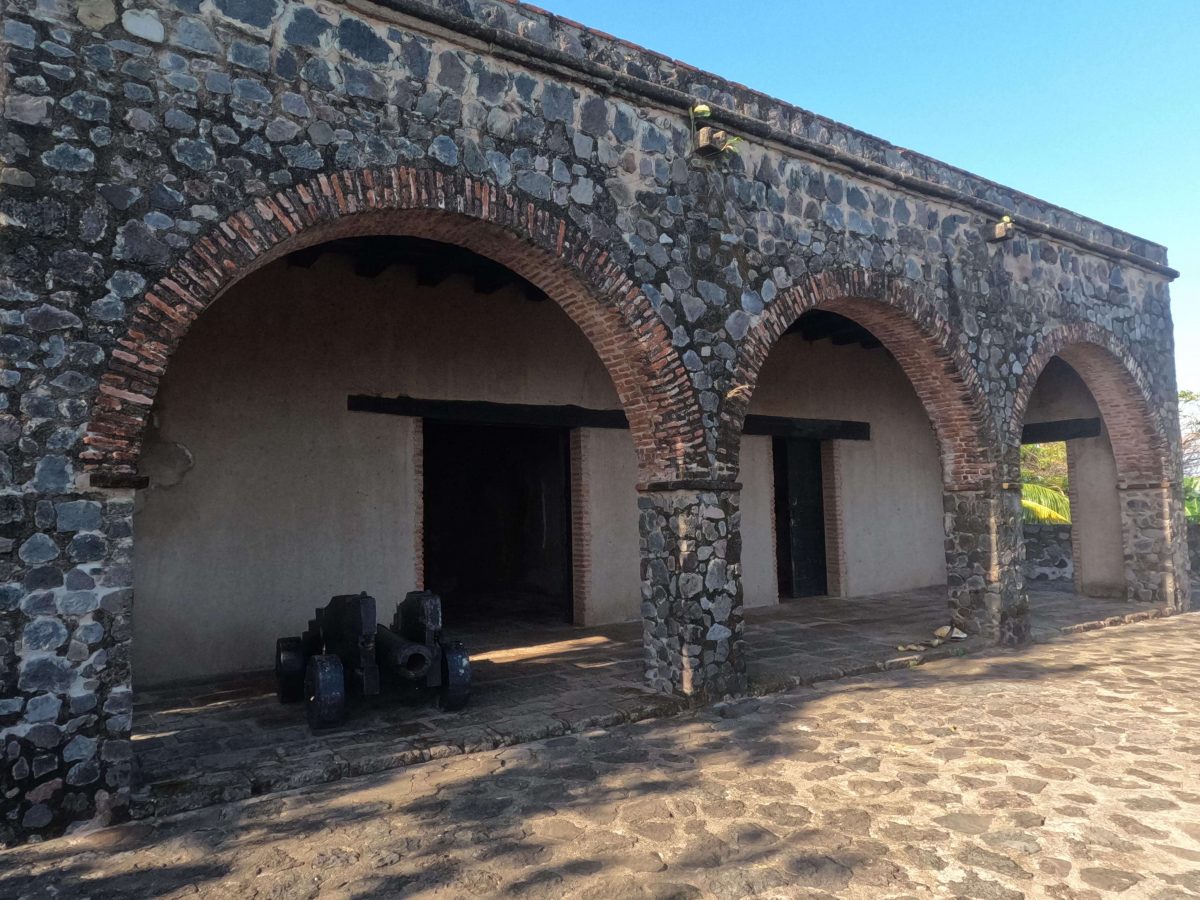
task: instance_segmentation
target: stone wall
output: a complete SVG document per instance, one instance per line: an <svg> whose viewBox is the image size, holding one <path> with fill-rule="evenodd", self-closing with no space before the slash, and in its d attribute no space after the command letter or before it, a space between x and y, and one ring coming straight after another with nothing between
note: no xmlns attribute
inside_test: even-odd
<svg viewBox="0 0 1200 900"><path fill-rule="evenodd" d="M879 338L909 378L933 425L941 453L950 592L962 623L1006 641L1027 634L1018 567L1017 447L1025 408L1042 368L1060 354L1079 372L1105 413L1121 483L1129 593L1186 607L1172 339L1164 248L527 7L489 0L393 0L373 6L276 0L146 0L119 7L108 0L11 0L3 4L0 233L0 488L3 492L0 577L0 838L9 841L121 816L128 798L131 491L158 384L191 324L238 279L284 252L346 234L405 233L464 245L518 271L559 304L598 351L629 419L644 486L642 569L648 667L653 685L706 695L744 685L736 482L741 422L770 348L804 310L819 306L853 317ZM687 110L699 98L714 106L714 121L746 137L739 154L695 155ZM700 584L669 574L692 553L708 568ZM985 239L1001 213L1015 216L1017 236L995 244ZM680 524L699 529L701 540L671 531Z"/></svg>
<svg viewBox="0 0 1200 900"><path fill-rule="evenodd" d="M1027 581L1073 581L1074 571L1072 558L1071 525L1032 524L1026 523L1023 527L1025 546L1025 577Z"/></svg>

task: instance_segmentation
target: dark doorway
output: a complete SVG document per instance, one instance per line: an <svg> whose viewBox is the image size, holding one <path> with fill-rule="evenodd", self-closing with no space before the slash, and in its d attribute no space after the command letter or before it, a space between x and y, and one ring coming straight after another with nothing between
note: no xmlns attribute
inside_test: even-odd
<svg viewBox="0 0 1200 900"><path fill-rule="evenodd" d="M777 568L780 596L795 598L827 594L827 581L824 506L820 441L808 439L776 438L773 443L777 555Z"/></svg>
<svg viewBox="0 0 1200 900"><path fill-rule="evenodd" d="M566 429L424 421L424 506L425 585L443 597L448 622L528 623L572 621L569 443Z"/></svg>

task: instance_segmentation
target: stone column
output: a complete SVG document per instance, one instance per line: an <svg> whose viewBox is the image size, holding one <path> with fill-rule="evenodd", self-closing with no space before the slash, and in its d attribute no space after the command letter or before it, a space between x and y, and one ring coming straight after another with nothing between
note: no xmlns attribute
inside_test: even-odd
<svg viewBox="0 0 1200 900"><path fill-rule="evenodd" d="M1118 486L1122 523L1127 599L1134 602L1161 604L1174 611L1184 611L1190 608L1190 592L1186 532L1181 485L1123 484Z"/></svg>
<svg viewBox="0 0 1200 900"><path fill-rule="evenodd" d="M682 481L642 485L639 498L643 633L647 681L656 691L711 698L744 691L747 685L744 649L743 601L740 574L740 485L735 483Z"/></svg>
<svg viewBox="0 0 1200 900"><path fill-rule="evenodd" d="M107 824L123 817L128 807L132 756L131 732L132 702L129 659L132 589L132 490L74 490L69 479L40 479L29 492L0 494L0 505L8 534L19 534L0 594L0 843L41 836L54 836L77 822Z"/></svg>
<svg viewBox="0 0 1200 900"><path fill-rule="evenodd" d="M1000 644L1015 644L1027 640L1030 634L1027 596L1024 589L1022 569L1024 558L1020 484L1006 483L996 487L944 492L944 503L948 584L952 620L958 627L970 634L980 634Z"/></svg>

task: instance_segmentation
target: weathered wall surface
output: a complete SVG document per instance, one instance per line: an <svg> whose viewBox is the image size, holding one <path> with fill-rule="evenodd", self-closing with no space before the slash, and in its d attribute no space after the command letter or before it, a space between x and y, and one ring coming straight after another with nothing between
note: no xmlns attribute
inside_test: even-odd
<svg viewBox="0 0 1200 900"><path fill-rule="evenodd" d="M957 621L1007 641L1026 633L1017 557L1016 440L1036 375L1056 353L1069 357L1106 411L1120 481L1128 593L1187 604L1165 249L633 47L497 0L389 1L374 7L264 0L148 0L134 6L15 0L3 5L5 72L0 161L0 300L3 310L0 434L5 559L0 592L0 728L7 767L0 772L2 838L52 834L74 821L121 816L130 786L131 483L159 382L193 321L237 279L275 254L340 233L405 231L471 246L540 284L578 325L603 361L631 422L640 475L642 590L649 681L662 689L718 693L744 685L737 475L740 423L771 345L803 309L820 303L866 324L898 359L933 423L942 457L949 589ZM748 137L741 154L703 160L692 153L686 110L696 98L711 102L719 122ZM1000 213L1014 213L1018 236L996 245L983 238ZM678 525L693 526L702 546L679 541Z"/></svg>
<svg viewBox="0 0 1200 900"><path fill-rule="evenodd" d="M1031 524L1027 523L1023 527L1025 554L1024 572L1027 581L1074 581L1074 568L1072 556L1072 525Z"/></svg>
<svg viewBox="0 0 1200 900"><path fill-rule="evenodd" d="M296 632L329 595L367 589L385 606L416 586L417 519L411 418L346 411L346 395L356 393L610 408L616 395L596 354L572 322L552 303L531 303L511 289L488 295L474 294L469 279L454 277L435 288L420 288L411 269L391 268L375 279L356 278L349 259L328 253L309 270L274 264L239 283L190 333L160 391L147 461L161 460L136 512L134 676L139 685L270 666L275 638ZM589 430L588 475L592 545L589 622L633 619L638 616L636 464L628 431Z"/></svg>
<svg viewBox="0 0 1200 900"><path fill-rule="evenodd" d="M774 526L774 482L772 440L769 436L752 436L743 437L741 449L741 510L743 539L742 562L742 581L744 602L747 607L771 606L780 602Z"/></svg>
<svg viewBox="0 0 1200 900"><path fill-rule="evenodd" d="M585 445L584 470L588 493L586 505L588 520L587 576L582 616L578 615L580 598L576 598L576 624L593 625L636 620L640 613L639 541L637 511L637 465L628 433L620 430L583 428Z"/></svg>

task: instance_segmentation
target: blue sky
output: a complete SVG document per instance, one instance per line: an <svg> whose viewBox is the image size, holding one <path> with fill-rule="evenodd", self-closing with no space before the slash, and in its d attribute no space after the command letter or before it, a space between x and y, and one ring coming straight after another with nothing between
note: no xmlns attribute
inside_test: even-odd
<svg viewBox="0 0 1200 900"><path fill-rule="evenodd" d="M842 122L1169 247L1170 264L1183 273L1171 287L1180 386L1200 390L1200 0L1005 0L1001 3L978 0L827 0L823 3L794 0L606 0L542 0L538 5Z"/></svg>

